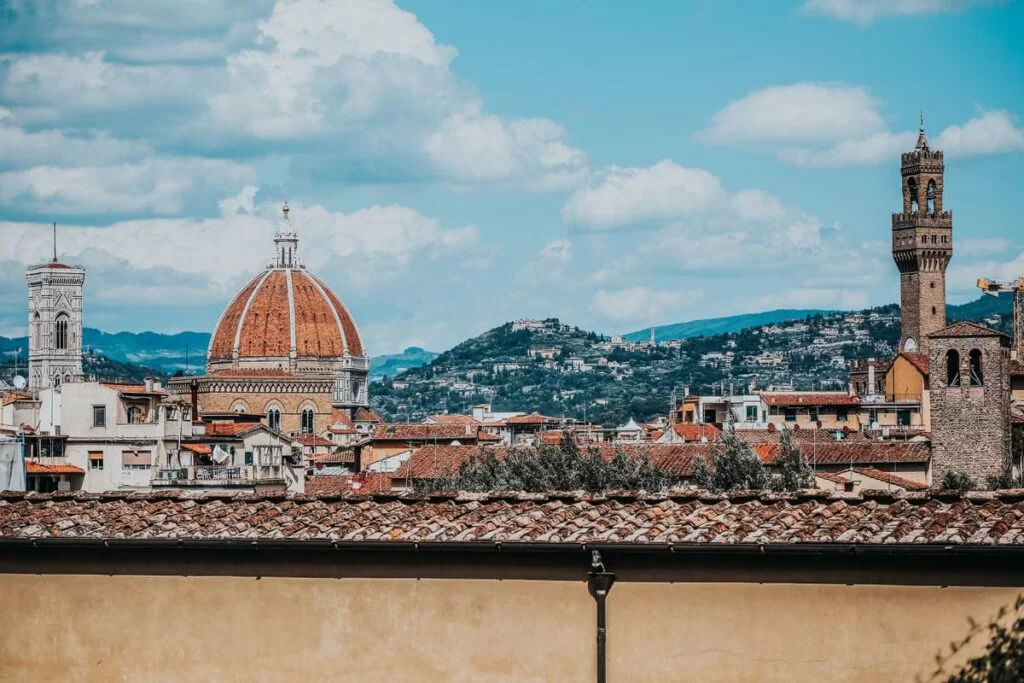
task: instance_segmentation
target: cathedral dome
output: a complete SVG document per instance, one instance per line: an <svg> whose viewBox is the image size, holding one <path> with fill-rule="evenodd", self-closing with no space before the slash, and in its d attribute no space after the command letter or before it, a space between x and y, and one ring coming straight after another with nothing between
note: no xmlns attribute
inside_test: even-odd
<svg viewBox="0 0 1024 683"><path fill-rule="evenodd" d="M284 205L284 228L275 235L276 255L268 267L245 285L224 310L211 338L208 354L209 372L246 370L253 371L268 370L296 372L330 372L350 365L352 359L364 360L364 351L357 327L349 311L333 291L319 278L305 270L298 257L298 239L287 220L288 208Z"/></svg>

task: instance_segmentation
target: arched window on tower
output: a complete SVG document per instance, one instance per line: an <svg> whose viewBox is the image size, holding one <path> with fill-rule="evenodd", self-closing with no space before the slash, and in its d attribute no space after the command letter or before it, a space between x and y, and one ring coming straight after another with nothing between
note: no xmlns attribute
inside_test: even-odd
<svg viewBox="0 0 1024 683"><path fill-rule="evenodd" d="M911 212L917 212L919 207L918 186L916 179L912 177L907 180L908 193L910 198L910 206Z"/></svg>
<svg viewBox="0 0 1024 683"><path fill-rule="evenodd" d="M955 350L949 350L946 355L947 386L952 387L960 386L960 358L959 353Z"/></svg>
<svg viewBox="0 0 1024 683"><path fill-rule="evenodd" d="M979 349L972 349L969 354L970 364L970 386L975 387L979 387L983 386L983 376L981 360L982 355Z"/></svg>
<svg viewBox="0 0 1024 683"><path fill-rule="evenodd" d="M936 185L934 180L929 180L927 188L927 209L928 213L935 213L936 191Z"/></svg>
<svg viewBox="0 0 1024 683"><path fill-rule="evenodd" d="M57 316L55 323L55 349L64 350L68 348L68 319L67 315L62 313Z"/></svg>
<svg viewBox="0 0 1024 683"><path fill-rule="evenodd" d="M279 408L273 407L267 410L267 422L269 428L275 431L280 431L281 414Z"/></svg>
<svg viewBox="0 0 1024 683"><path fill-rule="evenodd" d="M305 434L312 434L314 431L315 414L313 408L307 407L302 410L301 417L301 432Z"/></svg>

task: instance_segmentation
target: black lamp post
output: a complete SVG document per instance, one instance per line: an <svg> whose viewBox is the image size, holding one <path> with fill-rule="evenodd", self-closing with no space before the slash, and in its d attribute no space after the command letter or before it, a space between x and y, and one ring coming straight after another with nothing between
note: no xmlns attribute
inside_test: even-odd
<svg viewBox="0 0 1024 683"><path fill-rule="evenodd" d="M606 571L599 550L592 550L592 570L589 574L588 585L589 592L596 602L597 612L597 683L606 683L607 679L606 668L606 645L607 637L606 614L606 599L615 581L615 573Z"/></svg>

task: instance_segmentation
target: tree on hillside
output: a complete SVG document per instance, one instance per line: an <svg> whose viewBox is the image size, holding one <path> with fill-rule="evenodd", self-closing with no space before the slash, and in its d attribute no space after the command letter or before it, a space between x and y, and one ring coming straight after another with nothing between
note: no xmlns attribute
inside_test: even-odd
<svg viewBox="0 0 1024 683"><path fill-rule="evenodd" d="M511 448L505 451L505 457L499 458L494 450L482 450L461 465L457 473L452 473L440 478L417 482L416 490L425 492L458 490L480 492L500 490L529 492L631 490L662 491L670 484L670 475L652 464L644 453L630 458L622 449L616 449L612 458L604 458L597 448L581 449L572 437L566 434L559 445L542 444L537 446Z"/></svg>

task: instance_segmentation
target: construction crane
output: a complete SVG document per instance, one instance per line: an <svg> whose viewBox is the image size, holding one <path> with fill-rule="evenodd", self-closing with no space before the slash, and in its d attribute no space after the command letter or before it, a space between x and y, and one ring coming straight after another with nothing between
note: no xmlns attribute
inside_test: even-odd
<svg viewBox="0 0 1024 683"><path fill-rule="evenodd" d="M1001 292L1013 292L1013 329L1014 357L1019 361L1024 362L1024 276L1008 282L992 279L982 278L977 281L977 286L985 294L998 297Z"/></svg>

